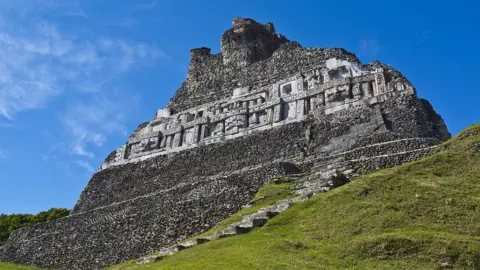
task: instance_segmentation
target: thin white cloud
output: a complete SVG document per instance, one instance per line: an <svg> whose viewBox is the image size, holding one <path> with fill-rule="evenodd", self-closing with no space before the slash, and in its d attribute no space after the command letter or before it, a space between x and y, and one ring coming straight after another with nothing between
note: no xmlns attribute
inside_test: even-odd
<svg viewBox="0 0 480 270"><path fill-rule="evenodd" d="M63 133L46 131L45 140L49 147L39 155L45 162L55 161L67 171L71 171L67 161L58 162L63 155L75 156L71 162L93 173L93 163L96 159L95 148L102 146L112 135L125 136L127 112L125 108L135 107L138 100L125 93L125 86L119 89L119 83L127 73L150 65L166 55L155 45L109 36L96 35L96 29L89 29L87 23L75 28L67 24L61 25L51 19L61 16L74 16L73 20L86 21L89 15L77 0L31 0L27 6L20 1L0 0L0 83L0 120L7 118L5 128L15 122L15 115L30 110L44 108L61 97L68 97L68 103L63 110L57 108L58 116L55 120L59 121L63 129ZM140 5L146 9L151 9L158 5L156 1ZM136 23L133 18L125 23Z"/></svg>
<svg viewBox="0 0 480 270"><path fill-rule="evenodd" d="M65 91L99 92L109 87L109 83L140 64L165 55L154 45L106 37L98 37L94 35L80 36L73 32L62 31L56 24L38 18L26 21L10 14L0 11L0 40L0 95L0 116L13 120L15 114L25 110L43 108L54 98ZM39 1L35 2L41 2L57 9L74 6L75 1L70 1L70 5L60 4L56 1Z"/></svg>
<svg viewBox="0 0 480 270"><path fill-rule="evenodd" d="M97 147L102 146L110 135L116 134L120 135L124 133L125 127L126 112L125 108L130 107L135 107L137 102L135 98L125 98L113 96L96 96L93 101L85 102L77 102L70 106L66 113L59 115L69 139L69 154L91 158L95 157L94 153L88 149L91 147Z"/></svg>
<svg viewBox="0 0 480 270"><path fill-rule="evenodd" d="M91 174L92 173L95 171L95 168L88 162L81 160L75 160L74 163L84 169L89 173Z"/></svg>

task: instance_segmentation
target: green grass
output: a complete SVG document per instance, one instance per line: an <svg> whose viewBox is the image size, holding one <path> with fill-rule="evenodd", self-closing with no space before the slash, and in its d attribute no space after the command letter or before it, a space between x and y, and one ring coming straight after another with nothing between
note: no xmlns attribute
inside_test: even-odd
<svg viewBox="0 0 480 270"><path fill-rule="evenodd" d="M280 184L267 184L261 187L261 188L252 200L250 206L239 211L233 215L223 220L218 224L209 230L203 233L190 238L185 241L200 237L211 235L220 230L227 228L230 224L241 221L244 216L252 214L256 212L261 208L272 205L281 200L296 197L294 193L293 186L296 178L290 177L283 178L276 178L272 180ZM128 266L135 265L136 259L112 267L112 269L123 269L123 267ZM158 252L148 255L156 255Z"/></svg>
<svg viewBox="0 0 480 270"><path fill-rule="evenodd" d="M0 263L0 270L40 270L40 268L33 267L29 266L25 266L9 264L5 263Z"/></svg>
<svg viewBox="0 0 480 270"><path fill-rule="evenodd" d="M263 186L258 192L252 201L252 205L248 207L241 210L235 214L227 218L214 227L208 231L197 236L195 238L203 236L211 235L216 232L226 228L231 224L236 222L240 222L244 216L249 215L255 213L260 209L264 207L272 205L279 201L279 200L293 198L297 196L293 192L293 182L285 182L278 184L268 184Z"/></svg>
<svg viewBox="0 0 480 270"><path fill-rule="evenodd" d="M156 263L141 265L127 263L114 266L108 269L319 269L441 269L449 267L456 269L480 269L480 125L474 125L439 147L442 151L422 160L366 175L346 185L297 204L268 222L265 226L247 234L213 241L179 252ZM250 209L245 209L221 223L215 230L240 219L239 215L255 212L255 205ZM368 195L359 195L367 189ZM256 196L261 198L264 189Z"/></svg>

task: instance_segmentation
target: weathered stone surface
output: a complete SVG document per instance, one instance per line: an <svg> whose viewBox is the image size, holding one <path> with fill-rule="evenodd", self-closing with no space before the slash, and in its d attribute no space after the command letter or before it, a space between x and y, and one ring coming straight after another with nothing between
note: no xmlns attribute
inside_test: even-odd
<svg viewBox="0 0 480 270"><path fill-rule="evenodd" d="M304 200L316 193L327 191L363 173L412 161L429 154L436 144L451 137L444 122L427 101L418 98L414 86L393 67L376 62L362 65L355 55L342 49L303 48L297 43L277 34L272 23L261 24L249 19L234 18L232 29L227 30L221 40L221 53L212 55L209 48L192 49L188 76L166 108L159 110L152 121L141 124L129 138L128 142L110 154L83 191L70 216L59 220L13 231L6 245L0 248L0 261L66 269L94 269L142 256L160 250L160 255L139 259L138 263L148 262L205 241L247 232L288 208L292 203ZM185 243L181 241L207 230L249 203L258 189L272 177L293 174L306 174L298 184L298 198L278 202L211 236Z"/></svg>

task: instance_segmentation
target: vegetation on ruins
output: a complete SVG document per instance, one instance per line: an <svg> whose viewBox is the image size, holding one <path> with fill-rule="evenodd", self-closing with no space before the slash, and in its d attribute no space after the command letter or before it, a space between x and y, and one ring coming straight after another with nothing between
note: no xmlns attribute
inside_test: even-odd
<svg viewBox="0 0 480 270"><path fill-rule="evenodd" d="M480 171L480 123L467 129L449 141L439 146L436 154L418 161L366 175L341 187L316 196L302 203L297 204L271 220L266 225L247 234L216 240L184 250L151 264L137 265L132 261L109 268L113 270L140 269L320 269L344 269L354 267L358 269L480 269L480 263ZM291 196L289 192L277 192L274 199ZM235 215L218 225L224 226L236 220ZM260 191L275 189L275 185L269 185ZM249 210L244 209L236 215L240 215Z"/></svg>
<svg viewBox="0 0 480 270"><path fill-rule="evenodd" d="M285 269L371 267L412 268L438 266L472 267L477 265L477 211L475 205L475 178L478 147L463 149L471 137L456 140L437 146L451 137L443 120L427 100L420 99L413 84L397 70L378 61L362 64L354 54L339 48L305 48L277 33L272 23L263 24L248 18L234 17L231 28L222 34L220 53L212 54L210 48L191 49L188 75L166 107L158 110L152 120L139 126L126 143L110 154L86 186L68 217L14 231L0 249L0 261L59 269L101 269L158 251L157 255L144 257L132 264L117 265L112 269ZM422 161L360 177L370 172L411 162L432 155ZM347 183L352 179L358 179L337 190L329 191ZM191 238L201 233L203 238Z"/></svg>
<svg viewBox="0 0 480 270"><path fill-rule="evenodd" d="M4 214L0 214L0 245L5 242L12 231L19 228L36 224L50 221L58 219L69 215L70 210L63 208L53 208L47 211L43 211L35 215L29 214L14 214L8 215Z"/></svg>

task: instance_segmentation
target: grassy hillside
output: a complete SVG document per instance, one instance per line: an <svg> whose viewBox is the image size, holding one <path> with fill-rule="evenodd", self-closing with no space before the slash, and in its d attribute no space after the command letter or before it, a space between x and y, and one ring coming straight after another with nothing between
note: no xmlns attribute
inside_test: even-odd
<svg viewBox="0 0 480 270"><path fill-rule="evenodd" d="M439 153L416 162L366 175L344 186L295 205L270 221L263 227L246 234L214 241L181 251L156 263L141 265L125 263L109 269L315 269L460 269L480 269L480 125L474 125L439 147ZM225 220L222 226L232 221Z"/></svg>
<svg viewBox="0 0 480 270"><path fill-rule="evenodd" d="M38 268L26 266L23 266L15 265L4 263L0 263L0 270L41 270Z"/></svg>

